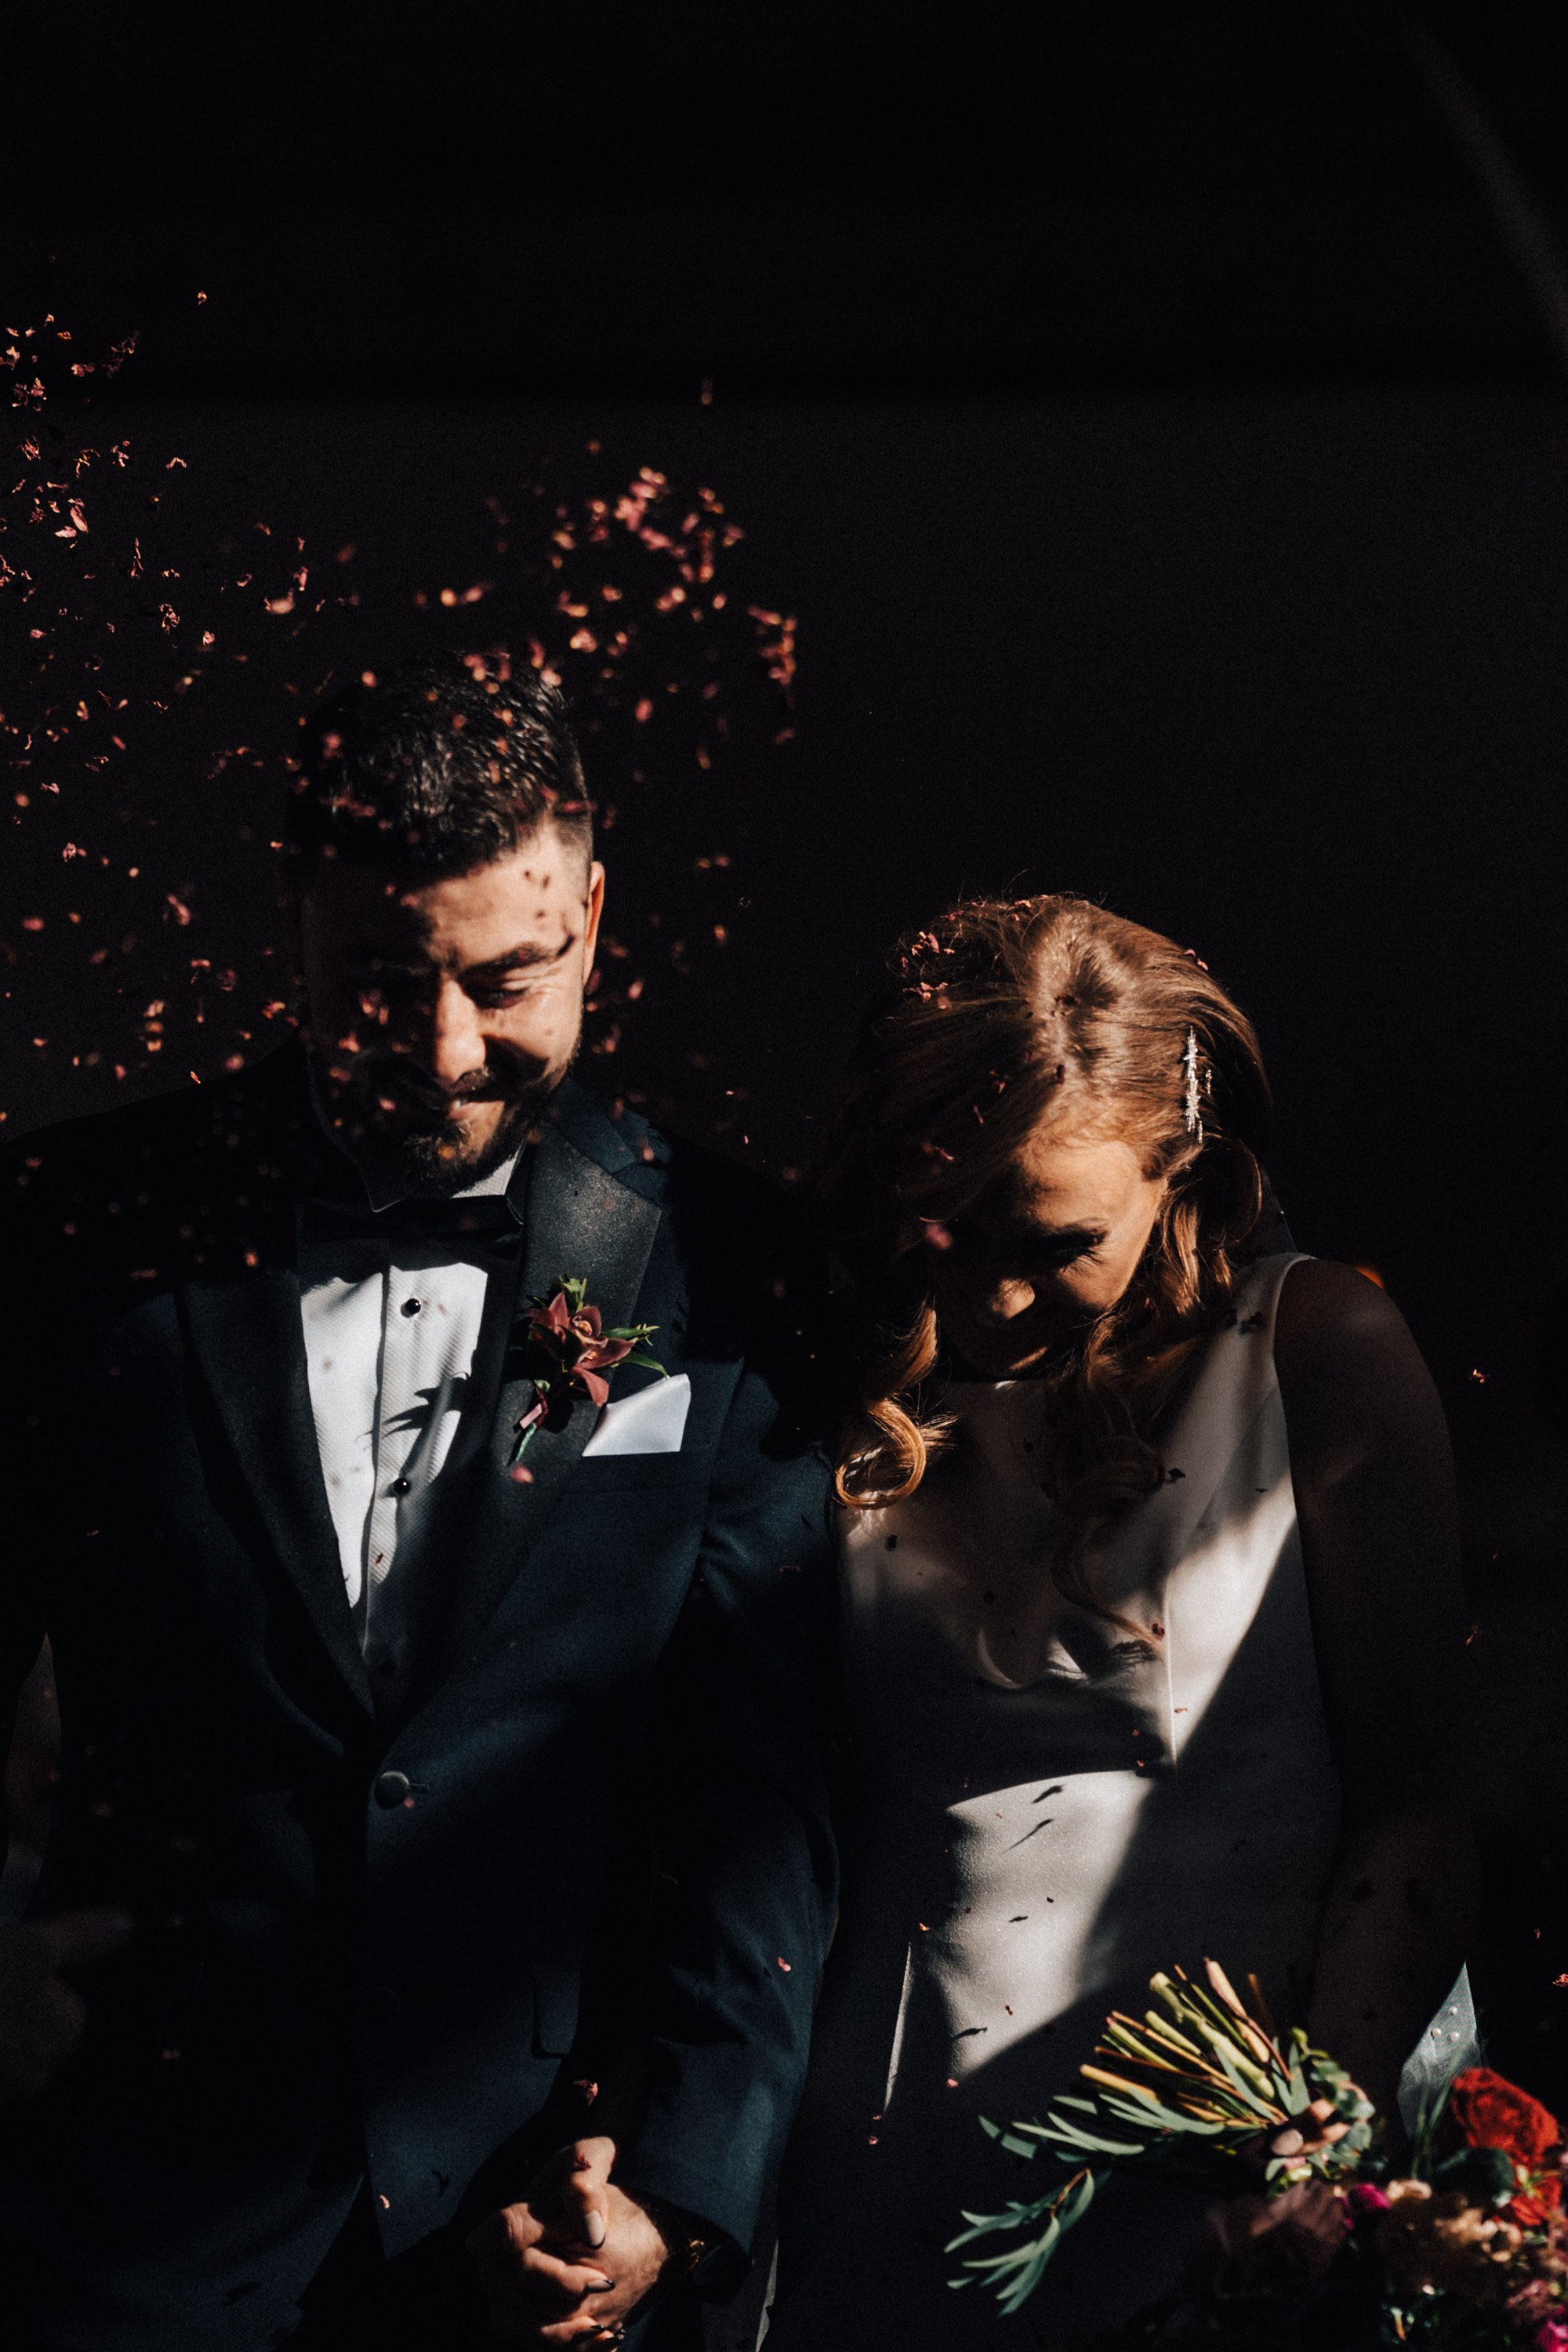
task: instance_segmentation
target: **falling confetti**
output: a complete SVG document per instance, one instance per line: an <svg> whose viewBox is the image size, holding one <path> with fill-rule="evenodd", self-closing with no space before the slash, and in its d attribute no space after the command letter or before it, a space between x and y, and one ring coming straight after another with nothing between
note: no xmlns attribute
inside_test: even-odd
<svg viewBox="0 0 1568 2352"><path fill-rule="evenodd" d="M739 583L744 533L712 487L684 488L655 465L616 465L597 439L491 494L473 520L471 558L433 582L396 581L395 550L381 549L376 587L365 586L367 530L339 529L310 548L285 512L247 512L244 478L216 479L200 454L107 428L104 393L136 350L132 333L93 355L53 320L0 331L0 381L10 384L16 459L0 496L0 615L11 634L0 719L13 845L12 900L33 905L0 925L0 1006L32 1047L33 1091L0 1116L61 1116L189 1066L198 1081L238 1069L276 1043L287 1018L274 902L275 824L299 726L329 676L376 677L376 658L410 653L410 614L431 650L459 645L498 689L519 663L565 684L577 717L598 824L617 846L616 911L589 998L590 1054L623 1059L633 1008L669 1011L673 991L732 942L742 898L726 831L788 732L796 657L795 619ZM710 1086L712 1130L745 1137L735 1092L723 1098L704 1055L692 1050L690 1086ZM81 877L74 903L63 908L44 869Z"/></svg>

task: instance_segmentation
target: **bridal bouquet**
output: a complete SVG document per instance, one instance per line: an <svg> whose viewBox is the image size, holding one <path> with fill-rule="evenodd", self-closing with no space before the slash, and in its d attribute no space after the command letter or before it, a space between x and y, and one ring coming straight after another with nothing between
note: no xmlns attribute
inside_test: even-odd
<svg viewBox="0 0 1568 2352"><path fill-rule="evenodd" d="M983 2127L1016 2156L1050 2156L1066 2173L1039 2198L991 2215L968 2214L950 2253L994 2237L1013 2240L999 2252L967 2255L954 2287L990 2284L1007 2315L1018 2311L1110 2171L1156 2167L1215 2195L1204 2239L1178 2291L1094 2345L1094 2352L1207 2346L1231 2352L1342 2352L1387 2345L1568 2352L1568 2217L1563 2210L1565 2155L1557 2121L1530 2095L1484 2067L1462 2072L1419 2122L1408 2159L1395 2164L1381 2120L1350 2076L1299 2029L1277 2035L1254 1979L1250 2011L1212 1960L1200 1985L1178 1969L1151 1979L1153 2004L1141 2021L1113 2011L1082 2078L1082 2095L1063 2095L1043 2121Z"/></svg>

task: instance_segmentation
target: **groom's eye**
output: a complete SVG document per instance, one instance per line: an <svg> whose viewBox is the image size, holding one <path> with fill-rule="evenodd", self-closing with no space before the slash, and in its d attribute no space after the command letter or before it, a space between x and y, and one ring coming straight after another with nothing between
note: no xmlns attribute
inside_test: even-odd
<svg viewBox="0 0 1568 2352"><path fill-rule="evenodd" d="M504 981L470 984L468 992L476 1004L490 1008L501 1007L522 1001L536 992L536 976L527 973L510 974Z"/></svg>

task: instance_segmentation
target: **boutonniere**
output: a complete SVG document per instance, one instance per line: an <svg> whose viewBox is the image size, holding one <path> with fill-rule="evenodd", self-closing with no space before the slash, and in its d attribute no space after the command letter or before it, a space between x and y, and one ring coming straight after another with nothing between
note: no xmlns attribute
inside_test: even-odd
<svg viewBox="0 0 1568 2352"><path fill-rule="evenodd" d="M658 1327L647 1324L605 1328L600 1309L587 1301L585 1280L560 1276L554 1296L531 1299L522 1322L521 1370L533 1383L534 1401L516 1423L516 1438L508 1466L516 1468L538 1427L557 1431L567 1424L575 1399L585 1398L597 1408L608 1401L610 1374L624 1362L664 1375L666 1368L647 1351Z"/></svg>

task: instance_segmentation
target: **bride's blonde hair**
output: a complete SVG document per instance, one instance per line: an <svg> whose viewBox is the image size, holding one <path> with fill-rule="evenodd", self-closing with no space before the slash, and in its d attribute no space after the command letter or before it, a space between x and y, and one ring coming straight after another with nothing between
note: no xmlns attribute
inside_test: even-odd
<svg viewBox="0 0 1568 2352"><path fill-rule="evenodd" d="M1076 1133L1112 1133L1138 1148L1144 1175L1166 1181L1156 1224L1134 1278L1116 1305L1054 1348L1041 1373L1042 1408L1050 1437L1043 1475L1072 1532L1053 1569L1062 1588L1093 1607L1084 1559L1090 1538L1118 1510L1162 1483L1164 1469L1151 1434L1195 1347L1229 1310L1238 1258L1258 1224L1266 1194L1260 1164L1271 1106L1253 1026L1191 952L1080 898L1046 896L1014 901L971 899L900 945L887 987L863 1025L828 1131L818 1190L819 1211L852 1281L857 1355L836 1480L843 1504L876 1508L912 1495L953 1427L932 1399L942 1344L929 1281L928 1234L966 1215L999 1180L1017 1148L1043 1123Z"/></svg>

